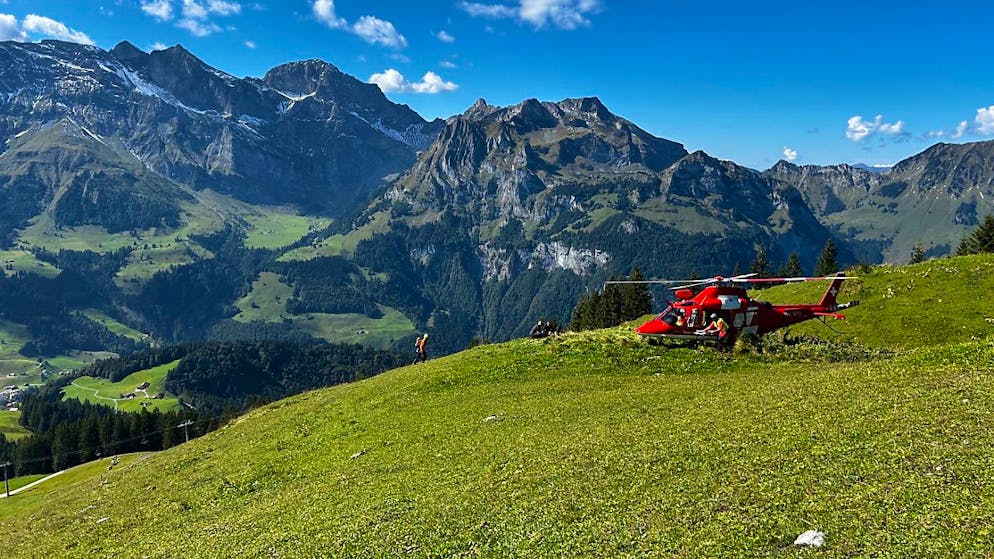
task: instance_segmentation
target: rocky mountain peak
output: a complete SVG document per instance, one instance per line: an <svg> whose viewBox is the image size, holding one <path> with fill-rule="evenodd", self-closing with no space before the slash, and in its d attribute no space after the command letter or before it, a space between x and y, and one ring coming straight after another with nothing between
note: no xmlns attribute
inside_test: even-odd
<svg viewBox="0 0 994 559"><path fill-rule="evenodd" d="M485 99L479 98L475 103L459 116L466 119L473 120L480 120L500 109L498 107L489 105Z"/></svg>
<svg viewBox="0 0 994 559"><path fill-rule="evenodd" d="M273 88L300 96L311 94L319 94L321 89L327 89L331 83L341 80L348 77L332 64L318 59L311 59L303 61L293 62L277 66L269 70L263 78L263 82Z"/></svg>
<svg viewBox="0 0 994 559"><path fill-rule="evenodd" d="M510 123L516 130L519 134L525 134L546 128L552 128L558 126L560 122L549 110L544 104L535 99L528 99L504 112L503 119Z"/></svg>
<svg viewBox="0 0 994 559"><path fill-rule="evenodd" d="M598 97L585 97L581 98L569 98L556 103L556 107L568 114L575 115L580 115L602 121L612 121L618 118L604 105Z"/></svg>
<svg viewBox="0 0 994 559"><path fill-rule="evenodd" d="M128 41L121 41L109 52L119 60L127 64L142 63L148 57L148 53L144 52Z"/></svg>

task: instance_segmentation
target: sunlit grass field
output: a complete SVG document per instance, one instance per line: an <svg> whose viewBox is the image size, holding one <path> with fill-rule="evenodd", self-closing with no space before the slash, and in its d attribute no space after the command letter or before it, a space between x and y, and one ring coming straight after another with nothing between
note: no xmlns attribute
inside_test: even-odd
<svg viewBox="0 0 994 559"><path fill-rule="evenodd" d="M46 502L53 496L66 492L78 491L77 484L102 483L104 479L113 478L130 469L137 463L145 459L151 454L134 453L117 456L118 464L111 467L113 457L108 457L74 467L55 477L8 499L0 499L0 522L10 521ZM12 479L11 484L11 491L44 477L39 474ZM14 557L18 555L10 555L4 554L8 557ZM30 553L24 556L31 557Z"/></svg>
<svg viewBox="0 0 994 559"><path fill-rule="evenodd" d="M110 406L125 412L137 412L143 409L167 411L177 409L180 405L177 397L165 390L165 381L168 373L178 365L178 360L134 373L117 382L113 383L106 379L85 376L74 379L72 384L63 388L63 399L76 399L81 401ZM146 381L150 385L143 391L137 391L137 387ZM136 397L132 399L123 399L122 394L135 393ZM163 398L155 398L161 394Z"/></svg>
<svg viewBox="0 0 994 559"><path fill-rule="evenodd" d="M30 435L30 431L19 424L20 412L0 410L0 434L3 434L8 441L13 441L24 437Z"/></svg>
<svg viewBox="0 0 994 559"><path fill-rule="evenodd" d="M771 338L763 353L745 346L727 355L708 348L653 347L636 338L632 326L484 346L347 385L305 393L252 411L216 432L110 473L97 471L41 501L20 505L17 514L0 523L13 555L171 557L181 548L186 557L274 556L285 557L812 557L986 557L994 528L994 429L994 332L983 318L990 303L954 286L960 274L973 285L986 285L989 258L942 260L960 272L874 271L863 277L862 306L848 312L847 331L838 336L818 325L826 342L790 345ZM907 310L887 294L912 277L918 278L900 303L919 315L931 309L930 296L981 307L976 315L964 312L945 330L934 330L932 321L908 322L904 333L886 329ZM816 551L791 546L797 535L812 528L825 533L825 545Z"/></svg>
<svg viewBox="0 0 994 559"><path fill-rule="evenodd" d="M357 343L384 349L390 348L396 340L416 332L414 325L404 314L393 308L379 305L382 317L373 319L363 314L353 313L338 314L314 313L295 315L286 312L287 300L293 296L293 288L280 280L277 274L263 271L254 282L250 292L235 303L240 312L234 316L234 320L244 322L259 321L280 322L286 319L296 328L315 337L338 343Z"/></svg>

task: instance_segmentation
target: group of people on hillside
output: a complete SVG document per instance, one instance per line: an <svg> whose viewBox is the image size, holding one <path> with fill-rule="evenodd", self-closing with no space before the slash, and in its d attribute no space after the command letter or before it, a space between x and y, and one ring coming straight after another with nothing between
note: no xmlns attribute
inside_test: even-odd
<svg viewBox="0 0 994 559"><path fill-rule="evenodd" d="M554 335L558 335L560 332L559 326L553 321L547 321L539 320L535 326L534 325L530 332L530 337L533 339L539 339Z"/></svg>

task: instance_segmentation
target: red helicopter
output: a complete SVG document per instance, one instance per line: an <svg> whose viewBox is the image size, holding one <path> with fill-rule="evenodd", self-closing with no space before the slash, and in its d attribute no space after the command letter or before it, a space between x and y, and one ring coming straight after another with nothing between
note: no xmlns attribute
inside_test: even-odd
<svg viewBox="0 0 994 559"><path fill-rule="evenodd" d="M636 332L653 343L666 339L702 342L718 342L718 333L705 330L713 315L723 318L731 331L732 339L741 335L753 335L758 336L811 319L846 318L839 311L858 306L858 300L838 305L837 297L842 282L849 278L843 275L821 277L753 278L754 273L727 278L718 276L704 280L673 280L615 281L607 283L645 283L664 284L694 282L673 288L676 300L655 317L637 328ZM744 284L805 282L808 281L832 281L819 304L777 305L749 298ZM696 295L694 288L704 286Z"/></svg>

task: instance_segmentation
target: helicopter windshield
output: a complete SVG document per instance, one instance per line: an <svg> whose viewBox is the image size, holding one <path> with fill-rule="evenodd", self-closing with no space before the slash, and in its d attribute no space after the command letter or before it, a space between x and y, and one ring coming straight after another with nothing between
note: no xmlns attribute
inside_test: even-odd
<svg viewBox="0 0 994 559"><path fill-rule="evenodd" d="M686 322L686 311L682 308L675 308L671 306L665 309L657 318L667 324L673 326L684 326Z"/></svg>

